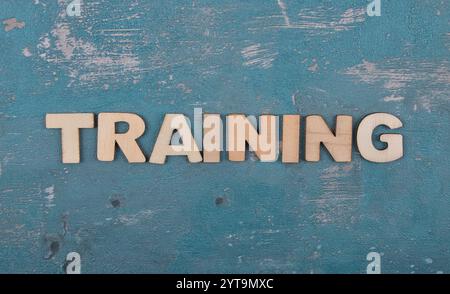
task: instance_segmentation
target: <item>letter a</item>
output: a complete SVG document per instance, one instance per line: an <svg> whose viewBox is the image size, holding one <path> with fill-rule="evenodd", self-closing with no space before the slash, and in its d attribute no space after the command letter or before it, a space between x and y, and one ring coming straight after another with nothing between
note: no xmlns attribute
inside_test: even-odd
<svg viewBox="0 0 450 294"><path fill-rule="evenodd" d="M73 17L73 16L77 16L77 17L81 16L81 0L74 0L67 6L66 11L67 15Z"/></svg>
<svg viewBox="0 0 450 294"><path fill-rule="evenodd" d="M372 17L375 16L381 16L381 0L375 0L368 4L367 8L367 12L368 16Z"/></svg>

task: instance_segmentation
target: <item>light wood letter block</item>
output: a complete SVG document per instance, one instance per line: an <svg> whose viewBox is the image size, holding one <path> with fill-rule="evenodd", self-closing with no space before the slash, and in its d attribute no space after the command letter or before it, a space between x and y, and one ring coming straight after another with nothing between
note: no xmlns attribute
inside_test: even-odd
<svg viewBox="0 0 450 294"><path fill-rule="evenodd" d="M203 161L198 147L193 137L191 129L184 115L182 114L166 114L151 155L149 163L164 164L167 156L187 156L190 163L197 163ZM174 131L177 131L183 144L177 145L170 145Z"/></svg>
<svg viewBox="0 0 450 294"><path fill-rule="evenodd" d="M357 143L359 151L362 157L369 161L373 162L382 163L394 161L402 157L403 155L403 136L399 134L382 134L379 141L387 143L387 148L380 150L376 149L372 141L372 135L375 128L382 125L389 127L391 129L396 129L403 126L402 122L396 116L386 113L376 113L365 116L359 125L357 133Z"/></svg>
<svg viewBox="0 0 450 294"><path fill-rule="evenodd" d="M352 158L352 116L340 115L336 117L336 135L331 131L322 117L317 115L313 115L311 116L307 116L306 121L306 131L305 160L316 162L320 160L320 145L323 144L336 162L350 162Z"/></svg>
<svg viewBox="0 0 450 294"><path fill-rule="evenodd" d="M227 116L227 145L228 157L230 161L244 161L245 159L246 143L248 143L251 151L252 149L261 162L273 162L278 159L279 151L279 146L278 117L271 115L261 115L259 118L259 133L246 116L242 114L232 114Z"/></svg>
<svg viewBox="0 0 450 294"><path fill-rule="evenodd" d="M46 128L56 128L61 129L62 158L63 163L80 163L80 140L79 129L84 128L94 128L94 113L62 113L60 114L46 114Z"/></svg>
<svg viewBox="0 0 450 294"><path fill-rule="evenodd" d="M299 151L300 143L300 115L283 115L283 128L282 151L282 163L298 163L300 159L299 160L300 149Z"/></svg>
<svg viewBox="0 0 450 294"><path fill-rule="evenodd" d="M97 154L98 160L103 161L113 161L115 157L115 149L116 143L122 151L127 159L131 163L141 163L146 161L145 155L142 152L136 140L144 134L145 130L145 123L141 117L135 114L129 113L100 113L98 117L98 131ZM120 122L124 122L128 124L128 131L125 133L116 133L116 123Z"/></svg>
<svg viewBox="0 0 450 294"><path fill-rule="evenodd" d="M223 138L223 129L222 122L221 118L219 114L205 114L203 120L203 135L204 133L203 141L203 162L208 163L216 163L220 162L221 154L223 147L222 136Z"/></svg>

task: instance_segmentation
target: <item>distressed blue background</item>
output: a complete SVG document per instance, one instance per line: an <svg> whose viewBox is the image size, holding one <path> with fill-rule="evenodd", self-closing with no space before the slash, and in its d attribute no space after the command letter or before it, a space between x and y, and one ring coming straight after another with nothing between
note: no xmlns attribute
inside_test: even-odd
<svg viewBox="0 0 450 294"><path fill-rule="evenodd" d="M367 252L382 252L382 271L386 273L450 273L449 123L450 39L448 1L382 0L382 17L368 17L365 13L366 0L312 1L275 0L159 1L119 0L84 0L81 17L68 17L64 12L68 1L34 0L1 0L0 20L15 18L25 27L8 30L6 23L0 29L0 273L62 273L66 254L72 251L81 253L83 273L266 273L365 273ZM266 113L322 114L331 124L336 114L352 114L356 122L370 112L390 112L404 121L405 157L390 164L375 164L362 160L355 146L353 163L335 164L324 150L321 162L292 165L259 163L251 155L245 163L223 162L217 165L188 164L184 158L169 158L167 165L128 164L121 154L111 164L96 161L96 130L83 130L82 135L82 163L78 165L61 165L59 130L45 130L44 115L53 112L135 112L145 117L148 129L140 143L148 157L165 113L181 112L193 116L193 107L203 107L205 112L261 114Z"/></svg>

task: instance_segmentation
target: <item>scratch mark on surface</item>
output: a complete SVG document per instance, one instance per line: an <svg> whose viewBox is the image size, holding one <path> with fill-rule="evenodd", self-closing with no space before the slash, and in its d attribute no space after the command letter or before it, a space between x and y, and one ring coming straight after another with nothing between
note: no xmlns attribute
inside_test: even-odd
<svg viewBox="0 0 450 294"><path fill-rule="evenodd" d="M274 60L278 53L272 52L268 49L262 48L261 44L258 43L248 46L241 50L242 57L245 59L243 65L249 67L255 67L265 69L271 68Z"/></svg>
<svg viewBox="0 0 450 294"><path fill-rule="evenodd" d="M388 60L384 65L379 66L374 63L363 60L362 64L356 65L347 69L342 73L353 76L366 83L373 84L380 81L385 81L384 88L389 89L400 89L415 81L428 81L440 84L450 84L450 77L449 64L445 62L439 65L428 62L405 62L398 59Z"/></svg>
<svg viewBox="0 0 450 294"><path fill-rule="evenodd" d="M281 11L283 18L284 18L285 26L290 27L291 25L289 17L287 13L287 7L284 1L282 0L277 0L277 3Z"/></svg>
<svg viewBox="0 0 450 294"><path fill-rule="evenodd" d="M142 221L144 221L148 219L153 216L154 212L151 210L143 210L136 213L137 214L120 215L118 218L118 223L126 225L134 225Z"/></svg>
<svg viewBox="0 0 450 294"><path fill-rule="evenodd" d="M321 224L336 223L352 223L356 221L355 216L355 210L363 194L362 189L359 183L355 181L355 177L359 175L361 168L361 161L354 161L349 164L332 166L324 170L320 177L322 185L322 193L319 198L311 199L307 201L313 203L315 211L311 217L316 222ZM351 182L347 180L351 178Z"/></svg>
<svg viewBox="0 0 450 294"><path fill-rule="evenodd" d="M296 90L291 96L291 100L293 105L295 106L296 105L296 101L298 97L299 94L299 90Z"/></svg>
<svg viewBox="0 0 450 294"><path fill-rule="evenodd" d="M23 29L25 26L25 22L21 21L19 21L15 18L11 18L3 21L4 26L4 30L7 32L11 31L15 29Z"/></svg>
<svg viewBox="0 0 450 294"><path fill-rule="evenodd" d="M383 100L386 102L399 102L404 100L405 98L401 96L391 95L389 96L385 96Z"/></svg>
<svg viewBox="0 0 450 294"><path fill-rule="evenodd" d="M293 19L293 17L289 17L286 4L283 0L276 0L282 15L259 16L254 19L258 20L262 20L265 22L252 30L258 30L262 28L298 29L303 30L311 35L321 35L351 30L358 24L364 22L366 18L366 8L349 8L343 11L339 11L338 9L332 7L320 6L312 8L305 8L300 10L297 15L297 19ZM283 21L283 23L276 23L267 25L267 22L279 21L280 17Z"/></svg>
<svg viewBox="0 0 450 294"><path fill-rule="evenodd" d="M55 205L53 202L55 198L55 188L53 184L52 186L45 188L44 191L46 194L45 199L47 199L46 207L54 207Z"/></svg>
<svg viewBox="0 0 450 294"><path fill-rule="evenodd" d="M365 18L365 10L362 8L357 9L351 8L348 9L338 16L336 16L336 11L327 7L319 7L319 9L303 9L298 13L300 20L296 26L299 28L309 29L311 30L336 31L334 32L346 31L353 28L356 24L364 22Z"/></svg>

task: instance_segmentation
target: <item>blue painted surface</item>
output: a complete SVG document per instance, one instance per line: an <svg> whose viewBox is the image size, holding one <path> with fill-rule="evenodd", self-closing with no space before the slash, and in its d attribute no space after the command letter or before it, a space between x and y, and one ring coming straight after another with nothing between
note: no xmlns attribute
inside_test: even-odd
<svg viewBox="0 0 450 294"><path fill-rule="evenodd" d="M25 27L0 32L0 273L62 273L66 254L72 251L81 253L83 273L250 273L365 273L367 264L366 255L371 251L382 252L382 273L423 273L450 272L449 124L450 40L448 1L382 0L382 16L370 18L364 13L368 0L323 1L262 0L240 1L192 1L84 0L81 17L68 17L64 12L68 1L37 0L33 1L1 0L0 20L15 18ZM96 130L84 130L82 134L82 163L78 165L61 165L59 130L45 130L44 115L53 112L135 112L145 117L148 129L140 143L148 157L165 113L181 112L193 116L193 108L200 106L206 112L259 114L264 113L322 114L330 124L336 114L352 114L356 122L370 112L390 112L404 122L405 157L390 164L375 164L362 160L355 146L352 164L337 164L323 151L321 162L293 165L261 163L250 159L243 163L232 163L225 160L220 165L190 164L183 158L170 158L166 165L128 164L121 154L111 164L96 161Z"/></svg>

